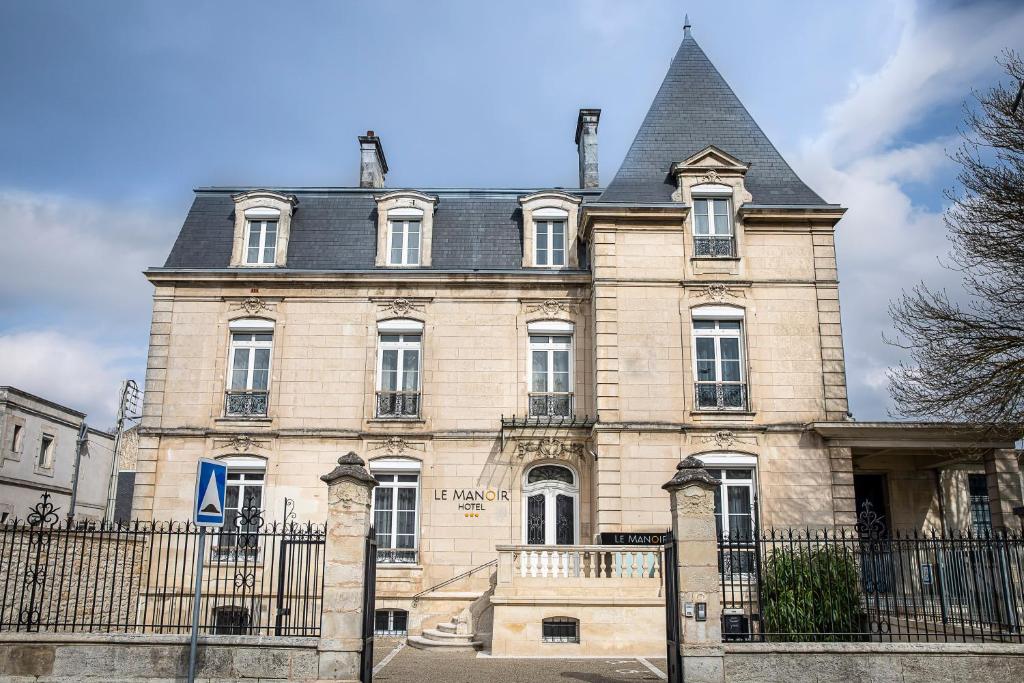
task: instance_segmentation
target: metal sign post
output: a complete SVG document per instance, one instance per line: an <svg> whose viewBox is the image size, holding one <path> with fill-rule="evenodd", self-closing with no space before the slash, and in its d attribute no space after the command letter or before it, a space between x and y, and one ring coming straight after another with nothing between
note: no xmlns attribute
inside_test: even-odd
<svg viewBox="0 0 1024 683"><path fill-rule="evenodd" d="M193 520L199 529L198 549L196 555L195 580L188 674L188 683L194 683L196 663L198 634L201 609L201 592L204 561L206 531L207 527L222 528L225 520L226 476L226 465L215 460L200 459L198 463Z"/></svg>

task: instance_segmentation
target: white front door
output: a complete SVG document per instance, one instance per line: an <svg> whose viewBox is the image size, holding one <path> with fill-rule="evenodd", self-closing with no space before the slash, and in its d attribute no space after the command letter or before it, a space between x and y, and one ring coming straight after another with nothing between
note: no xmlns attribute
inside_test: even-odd
<svg viewBox="0 0 1024 683"><path fill-rule="evenodd" d="M578 531L578 489L574 472L560 465L541 465L528 470L523 490L524 506L524 542L528 544L549 545L571 545L577 543Z"/></svg>

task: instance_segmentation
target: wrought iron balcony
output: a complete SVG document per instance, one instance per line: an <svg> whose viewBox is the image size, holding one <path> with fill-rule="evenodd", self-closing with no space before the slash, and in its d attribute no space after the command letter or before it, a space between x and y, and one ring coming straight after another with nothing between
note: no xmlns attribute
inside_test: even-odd
<svg viewBox="0 0 1024 683"><path fill-rule="evenodd" d="M269 395L267 391L227 391L225 398L225 415L232 417L265 417L268 413L268 399Z"/></svg>
<svg viewBox="0 0 1024 683"><path fill-rule="evenodd" d="M418 555L417 549L387 548L378 547L376 553L376 562L379 564L416 564Z"/></svg>
<svg viewBox="0 0 1024 683"><path fill-rule="evenodd" d="M695 256L702 257L731 257L735 255L734 248L734 242L732 236L694 236L694 250Z"/></svg>
<svg viewBox="0 0 1024 683"><path fill-rule="evenodd" d="M379 391L376 395L376 418L415 418L420 416L420 391Z"/></svg>
<svg viewBox="0 0 1024 683"><path fill-rule="evenodd" d="M530 392L529 397L529 417L550 417L567 418L572 416L573 400L573 392Z"/></svg>
<svg viewBox="0 0 1024 683"><path fill-rule="evenodd" d="M744 410L747 406L746 384L738 382L697 382L695 386L695 402L697 410Z"/></svg>

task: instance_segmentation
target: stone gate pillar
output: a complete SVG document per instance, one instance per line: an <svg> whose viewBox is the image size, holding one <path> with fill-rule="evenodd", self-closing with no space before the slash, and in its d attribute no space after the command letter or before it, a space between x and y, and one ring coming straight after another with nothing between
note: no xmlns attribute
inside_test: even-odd
<svg viewBox="0 0 1024 683"><path fill-rule="evenodd" d="M994 449L984 454L984 463L990 502L993 529L1020 530L1019 521L1014 514L1014 509L1022 505L1022 486L1016 450L1012 449Z"/></svg>
<svg viewBox="0 0 1024 683"><path fill-rule="evenodd" d="M684 679L688 683L724 683L724 652L721 635L721 604L716 525L714 514L714 492L720 483L707 472L699 459L690 456L677 465L677 474L662 487L669 492L673 532L677 546L677 564L680 598L679 612L681 621L680 629ZM698 606L701 602L706 605L706 619L698 620ZM693 616L687 616L685 606L693 604Z"/></svg>
<svg viewBox="0 0 1024 683"><path fill-rule="evenodd" d="M321 633L319 645L319 679L324 680L358 681L362 646L363 583L365 563L376 558L365 558L365 540L371 524L370 512L372 490L378 483L364 467L364 461L351 451L340 458L333 471L320 478L328 485L328 515L325 548L325 563Z"/></svg>

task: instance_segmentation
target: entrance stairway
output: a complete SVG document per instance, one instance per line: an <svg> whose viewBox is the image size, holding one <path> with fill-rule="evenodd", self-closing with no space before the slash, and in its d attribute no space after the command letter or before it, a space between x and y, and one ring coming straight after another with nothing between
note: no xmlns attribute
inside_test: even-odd
<svg viewBox="0 0 1024 683"><path fill-rule="evenodd" d="M424 630L421 636L409 636L406 641L409 646L420 649L471 650L476 650L482 648L482 643L475 640L475 634L470 633L458 634L458 625L455 621L446 623L438 623L436 629Z"/></svg>

